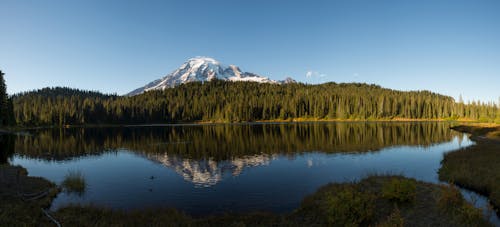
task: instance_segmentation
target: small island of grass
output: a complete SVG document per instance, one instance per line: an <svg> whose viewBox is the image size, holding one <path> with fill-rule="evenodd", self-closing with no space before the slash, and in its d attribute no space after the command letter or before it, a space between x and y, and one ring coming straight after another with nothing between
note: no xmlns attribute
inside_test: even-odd
<svg viewBox="0 0 500 227"><path fill-rule="evenodd" d="M81 171L70 170L65 177L64 182L63 180L62 185L67 192L71 193L75 193L80 195L84 193L86 189L86 181Z"/></svg>

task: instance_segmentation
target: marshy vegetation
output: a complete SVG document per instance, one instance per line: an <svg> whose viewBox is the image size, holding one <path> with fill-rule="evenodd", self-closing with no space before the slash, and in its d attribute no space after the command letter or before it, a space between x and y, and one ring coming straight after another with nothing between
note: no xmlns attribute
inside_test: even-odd
<svg viewBox="0 0 500 227"><path fill-rule="evenodd" d="M62 181L62 186L67 192L71 193L75 193L79 195L80 195L84 194L87 186L84 176L82 172L77 170L69 170L65 177L63 183Z"/></svg>
<svg viewBox="0 0 500 227"><path fill-rule="evenodd" d="M454 129L462 132L471 133L471 138L476 144L458 151L447 153L442 162L442 167L439 171L439 176L441 180L448 181L458 185L478 192L487 196L499 214L500 201L500 127L489 125L470 125L466 126L455 127Z"/></svg>
<svg viewBox="0 0 500 227"><path fill-rule="evenodd" d="M29 177L26 169L18 166L12 166L5 164L0 164L0 226L53 226L53 224L45 215L43 210L49 208L53 199L60 192L56 185L42 178L36 177Z"/></svg>
<svg viewBox="0 0 500 227"><path fill-rule="evenodd" d="M320 189L314 194L306 198L299 209L294 213L310 221L317 226L470 226L489 226L488 222L484 220L481 211L465 201L457 189L449 186L426 183L398 176L371 176L357 183L331 184ZM444 198L450 191L454 192L452 199ZM448 203L442 202L450 200L455 201Z"/></svg>
<svg viewBox="0 0 500 227"><path fill-rule="evenodd" d="M394 178L389 182L385 183L382 189L382 196L387 199L397 202L401 203L410 202L414 202L416 198L416 181L409 179L398 178Z"/></svg>

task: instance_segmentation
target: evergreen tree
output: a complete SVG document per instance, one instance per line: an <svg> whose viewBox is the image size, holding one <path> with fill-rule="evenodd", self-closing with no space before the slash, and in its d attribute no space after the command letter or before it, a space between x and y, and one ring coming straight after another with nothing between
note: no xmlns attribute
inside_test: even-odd
<svg viewBox="0 0 500 227"><path fill-rule="evenodd" d="M6 91L7 89L3 75L4 76L5 75L0 69L0 126L14 126L16 121L14 113L13 101L8 95Z"/></svg>
<svg viewBox="0 0 500 227"><path fill-rule="evenodd" d="M16 118L15 118L13 102L12 98L8 98L7 105L7 114L6 118L7 122L6 125L11 126L17 125L16 124Z"/></svg>
<svg viewBox="0 0 500 227"><path fill-rule="evenodd" d="M453 98L426 91L417 91L405 92L382 88L376 85L352 83L342 84L330 83L311 85L298 83L281 85L246 82L229 82L217 80L204 83L191 83L159 91L150 91L143 94L130 97L123 97L67 88L45 88L40 90L13 95L15 117L18 124L29 126L38 125L97 124L126 124L171 123L203 121L217 121L230 122L268 120L293 120L299 118L322 119L344 119L365 120L388 119L447 119L466 118L475 120L492 121L499 115L497 105L490 103L473 102L468 104L454 102Z"/></svg>
<svg viewBox="0 0 500 227"><path fill-rule="evenodd" d="M6 86L5 81L3 76L5 75L0 69L0 126L4 126L7 125L8 117L8 98L6 90Z"/></svg>

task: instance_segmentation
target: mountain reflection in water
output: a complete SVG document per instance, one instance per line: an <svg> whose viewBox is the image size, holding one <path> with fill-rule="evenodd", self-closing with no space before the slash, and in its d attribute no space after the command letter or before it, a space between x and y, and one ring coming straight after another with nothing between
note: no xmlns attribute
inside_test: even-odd
<svg viewBox="0 0 500 227"><path fill-rule="evenodd" d="M158 162L167 167L172 169L187 181L192 182L195 186L204 187L209 187L214 185L221 181L226 172L230 172L233 176L237 176L241 174L244 168L264 165L268 165L270 161L276 158L276 155L258 155L246 156L239 158L234 158L230 160L220 161L216 161L212 159L204 160L183 159L176 156L171 156L165 153L163 154L146 154L147 158Z"/></svg>
<svg viewBox="0 0 500 227"><path fill-rule="evenodd" d="M449 129L452 124L433 122L408 123L304 123L256 124L175 125L132 127L92 127L32 130L29 136L21 135L0 140L6 150L2 155L2 159L27 168L30 175L44 177L60 185L69 170L81 170L89 187L81 197L61 192L54 201L50 209L57 209L72 204L91 204L120 209L129 209L149 207L173 207L192 214L205 214L259 210L263 211L286 212L297 207L302 199L327 183L351 181L375 173L399 173L429 182L438 182L436 171L440 166L443 153L471 144L467 137Z"/></svg>

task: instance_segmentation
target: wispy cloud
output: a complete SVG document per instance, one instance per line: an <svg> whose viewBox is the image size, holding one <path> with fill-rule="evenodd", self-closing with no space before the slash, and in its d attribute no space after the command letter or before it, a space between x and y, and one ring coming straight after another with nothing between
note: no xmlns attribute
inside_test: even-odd
<svg viewBox="0 0 500 227"><path fill-rule="evenodd" d="M325 77L328 75L319 72L317 71L313 71L311 70L306 72L306 76L307 78L318 77Z"/></svg>

